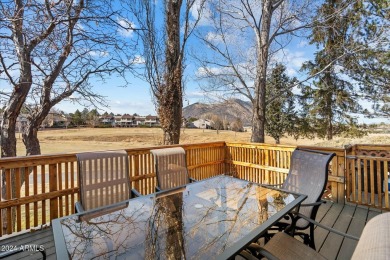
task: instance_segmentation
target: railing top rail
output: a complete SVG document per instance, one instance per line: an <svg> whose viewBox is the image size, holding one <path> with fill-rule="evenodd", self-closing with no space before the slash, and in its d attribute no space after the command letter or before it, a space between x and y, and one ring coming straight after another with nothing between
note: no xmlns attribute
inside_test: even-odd
<svg viewBox="0 0 390 260"><path fill-rule="evenodd" d="M381 149L386 150L390 150L390 144L386 145L387 144L356 144L352 146L355 149L364 149L368 150L372 149L381 150Z"/></svg>
<svg viewBox="0 0 390 260"><path fill-rule="evenodd" d="M262 148L262 147L270 149L284 149L293 150L297 147L296 146L288 145L281 145L262 143L251 143L233 142L226 142L226 144L227 146L236 147L257 148Z"/></svg>
<svg viewBox="0 0 390 260"><path fill-rule="evenodd" d="M42 164L43 161L46 164L61 162L67 162L76 161L76 152L71 153L53 154L44 155L21 156L0 158L0 168L5 169L9 168L24 167L30 167ZM129 155L144 153L152 149L156 149L170 147L175 147L180 146L187 150L200 148L205 147L216 147L225 146L225 142L222 141L218 142L203 143L191 144L182 144L167 146L157 146L151 147L133 148L125 149Z"/></svg>
<svg viewBox="0 0 390 260"><path fill-rule="evenodd" d="M300 145L297 147L311 150L328 151L339 153L344 153L345 151L345 149L344 148L330 147L313 146L308 146Z"/></svg>
<svg viewBox="0 0 390 260"><path fill-rule="evenodd" d="M349 155L345 157L348 159L354 159L371 160L388 161L390 161L390 158L377 156L360 155Z"/></svg>

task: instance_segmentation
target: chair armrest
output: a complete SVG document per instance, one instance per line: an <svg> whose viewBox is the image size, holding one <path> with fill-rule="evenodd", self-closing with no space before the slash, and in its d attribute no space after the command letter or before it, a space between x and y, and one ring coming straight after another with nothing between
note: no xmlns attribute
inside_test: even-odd
<svg viewBox="0 0 390 260"><path fill-rule="evenodd" d="M190 183L195 182L197 182L197 180L193 178L190 177L190 179L189 177Z"/></svg>
<svg viewBox="0 0 390 260"><path fill-rule="evenodd" d="M275 188L281 188L282 184L262 184L262 186L266 187Z"/></svg>
<svg viewBox="0 0 390 260"><path fill-rule="evenodd" d="M78 200L75 204L75 209L76 213L80 213L85 211L82 205Z"/></svg>
<svg viewBox="0 0 390 260"><path fill-rule="evenodd" d="M131 195L132 198L137 197L139 197L143 195L140 193L135 189L131 189L131 193L132 197Z"/></svg>
<svg viewBox="0 0 390 260"><path fill-rule="evenodd" d="M360 238L349 234L344 233L335 229L324 225L311 219L311 218L306 217L306 216L299 213L296 214L296 215L301 218L302 218L315 225L322 228L339 235L348 238L358 241L359 239Z"/></svg>
<svg viewBox="0 0 390 260"><path fill-rule="evenodd" d="M326 203L326 201L317 201L319 202L309 203L303 203L299 205L303 207L316 206Z"/></svg>

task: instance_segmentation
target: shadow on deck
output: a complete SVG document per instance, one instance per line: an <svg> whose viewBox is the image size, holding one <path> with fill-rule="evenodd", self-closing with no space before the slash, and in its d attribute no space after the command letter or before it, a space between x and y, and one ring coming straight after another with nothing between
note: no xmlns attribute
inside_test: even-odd
<svg viewBox="0 0 390 260"><path fill-rule="evenodd" d="M365 224L373 217L381 213L378 209L371 209L353 205L345 205L328 202L320 207L317 216L317 220L323 224L344 232L360 237ZM350 239L345 239L342 237L320 228L315 229L315 241L318 252L328 259L350 259L356 246L357 242ZM42 245L46 248L47 259L56 259L53 234L51 228L44 228L46 229L23 234L0 240L0 250L5 249L5 245L19 246L22 245ZM42 258L40 252L26 252L17 255L17 259L24 259L33 260ZM7 258L10 259L15 259L15 256Z"/></svg>

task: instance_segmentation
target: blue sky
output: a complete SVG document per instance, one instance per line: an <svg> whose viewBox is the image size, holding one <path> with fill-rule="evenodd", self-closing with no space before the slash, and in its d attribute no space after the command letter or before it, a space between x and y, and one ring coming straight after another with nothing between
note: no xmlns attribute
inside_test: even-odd
<svg viewBox="0 0 390 260"><path fill-rule="evenodd" d="M99 113L110 112L117 114L122 114L127 113L132 114L136 113L140 115L157 114L155 108L148 83L128 73L128 83L126 87L122 87L125 81L117 77L109 79L104 83L97 83L95 89L98 93L106 97L108 107L101 107ZM309 45L307 40L303 38L298 38L293 40L291 44L284 50L284 56L279 60L286 65L288 75L292 77L294 76L300 78L304 77L304 74L299 71L302 63L313 58L316 47ZM195 63L188 60L187 64L186 75L187 80L185 86L184 106L198 102L210 102L210 94L202 91L194 75L198 68ZM71 113L78 109L82 111L83 107L70 101L64 101L55 107L67 113ZM380 118L368 119L358 114L359 122L371 123L386 122L387 120ZM368 102L362 101L363 108L371 108Z"/></svg>
<svg viewBox="0 0 390 260"><path fill-rule="evenodd" d="M97 93L106 97L108 107L100 107L99 113L109 112L113 112L114 114L137 113L141 115L156 114L155 107L152 98L148 83L127 73L127 85L122 78L114 77L107 79L104 83L100 82L95 82L94 89ZM305 78L305 75L299 72L302 64L306 61L312 59L316 50L315 46L310 46L307 39L302 37L292 39L290 43L284 48L283 52L277 55L277 61L286 65L287 69L287 74L292 77ZM198 102L210 102L210 93L204 94L195 79L195 75L199 68L188 54L186 58L185 85L184 106ZM72 101L72 99L68 99L57 105L56 108L68 113L72 113L77 109L81 110L85 108ZM207 47L197 45L198 43L193 36L188 43L187 50L197 50L203 52L208 52ZM127 31L122 29L118 31L118 35L130 40L135 36L133 31L129 30ZM199 24L203 27L208 26L207 17ZM382 121L382 119L372 120L363 119L359 121L363 122ZM370 107L367 103L364 107ZM193 11L194 16L198 15ZM131 23L131 20L126 21ZM161 1L155 1L161 3ZM126 22L119 20L121 22Z"/></svg>
<svg viewBox="0 0 390 260"><path fill-rule="evenodd" d="M137 113L143 115L152 114L156 114L155 107L152 101L151 93L147 82L133 76L129 73L127 77L128 84L123 88L124 81L116 77L109 79L104 83L96 83L94 89L100 94L106 97L108 108L104 107L99 108L101 113L105 111L116 114L131 113L129 114ZM284 53L279 55L280 57L279 61L286 65L289 76L293 76L300 77L299 70L303 62L312 58L316 47L308 45L308 40L304 38L296 38L284 49ZM185 87L184 106L198 102L210 102L210 93L204 94L195 78L195 75L199 68L189 55L186 55L186 61L185 79L186 77ZM67 99L55 107L66 112L73 112L77 109L83 110L83 107ZM199 49L206 52L205 47L200 47L192 36L187 46L187 50ZM134 33L122 31L121 35L129 38L134 37ZM208 26L204 22L201 26Z"/></svg>

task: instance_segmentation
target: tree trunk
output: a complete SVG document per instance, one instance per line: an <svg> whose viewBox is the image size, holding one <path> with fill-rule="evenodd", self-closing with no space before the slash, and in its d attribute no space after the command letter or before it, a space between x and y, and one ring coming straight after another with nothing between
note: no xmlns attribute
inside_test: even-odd
<svg viewBox="0 0 390 260"><path fill-rule="evenodd" d="M326 88L325 105L325 118L326 132L326 136L327 140L332 140L333 138L333 118L332 103L333 105L332 98L334 89L334 85L332 79L331 72L327 71L324 76L324 80Z"/></svg>
<svg viewBox="0 0 390 260"><path fill-rule="evenodd" d="M166 85L160 86L157 98L158 106L158 112L164 135L164 144L178 144L180 140L180 133L182 117L182 108L183 104L182 97L183 93L182 86L182 54L180 48L180 12L182 1L175 1L171 0L166 2L166 31L167 35L165 55L166 68L164 80Z"/></svg>
<svg viewBox="0 0 390 260"><path fill-rule="evenodd" d="M265 139L265 126L266 94L266 77L268 64L269 44L269 40L270 30L272 15L272 0L264 0L262 4L262 22L260 32L256 32L258 49L257 50L257 64L256 73L255 92L253 105L252 126L252 131L251 142L257 142L264 143Z"/></svg>
<svg viewBox="0 0 390 260"><path fill-rule="evenodd" d="M4 109L3 118L1 124L1 157L13 157L17 155L16 146L16 134L15 130L17 118L20 112L22 106L26 98L28 92L31 85L22 83L15 87L14 91L5 110ZM7 184L11 187L11 198L8 197L6 187L7 189L6 176L4 169L1 174L1 181L2 187L1 191L3 199L10 199L15 198L16 194L16 177L15 172L11 172L11 184ZM7 227L8 223L6 211L8 210L3 209L2 212L3 230L3 234L7 234ZM14 229L16 216L16 209L12 207L12 230ZM21 178L20 177L21 182L20 185L24 184L24 174L19 173ZM30 81L24 81L27 82L32 82Z"/></svg>
<svg viewBox="0 0 390 260"><path fill-rule="evenodd" d="M18 84L14 88L14 90L4 111L0 129L1 133L1 157L13 157L17 155L16 146L16 135L15 130L17 118L24 103L27 95L30 89L32 80L31 75L31 68L29 64L22 66L20 74L21 76ZM16 192L16 177L13 171L11 174L11 198L7 197L6 186L7 188L5 171L2 171L1 176L1 181L2 187L1 191L3 199L10 199L15 198ZM8 222L6 213L6 210L2 210L3 234L7 234L7 228ZM12 210L13 221L12 226L14 228L16 216L15 207ZM24 182L24 176L22 173L21 178L21 186ZM27 54L27 59L29 58Z"/></svg>
<svg viewBox="0 0 390 260"><path fill-rule="evenodd" d="M26 148L26 156L33 155L40 155L41 153L40 145L38 137L38 133L39 125L35 118L32 118L25 129L24 130L22 134L22 139L24 144Z"/></svg>

